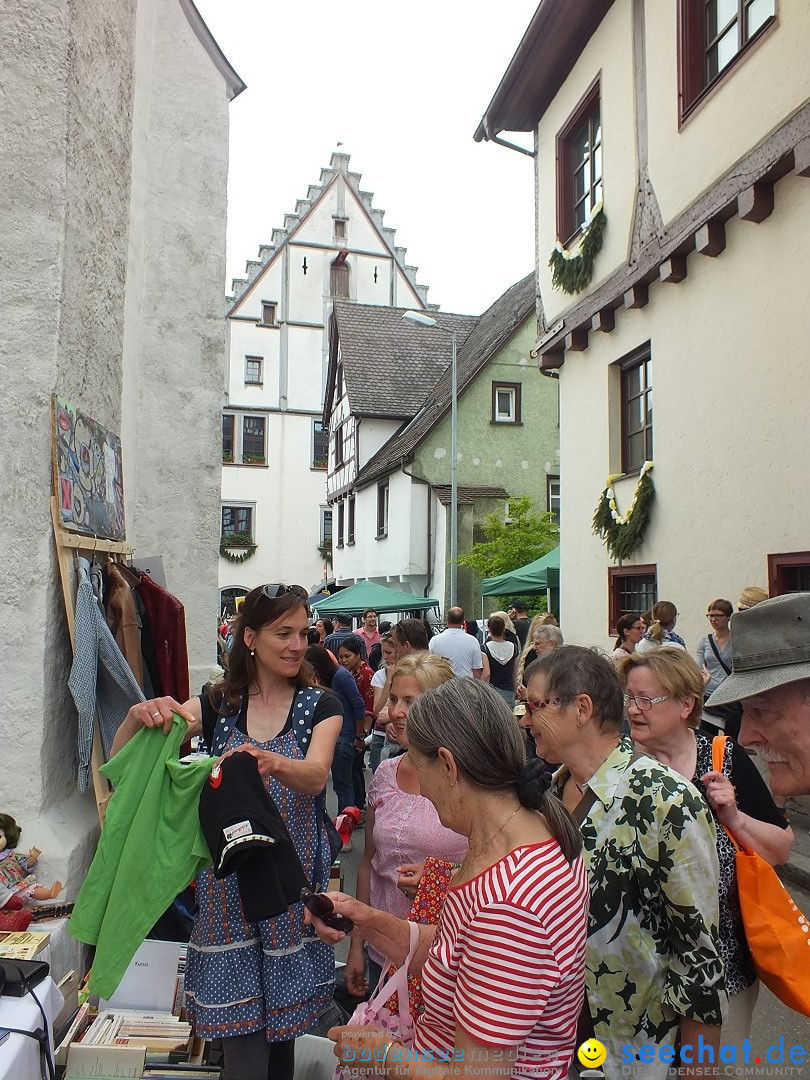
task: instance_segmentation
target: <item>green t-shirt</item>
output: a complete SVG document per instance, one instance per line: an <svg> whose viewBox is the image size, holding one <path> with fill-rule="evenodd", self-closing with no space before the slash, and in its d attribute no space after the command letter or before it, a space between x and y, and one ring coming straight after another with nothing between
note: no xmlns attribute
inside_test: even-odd
<svg viewBox="0 0 810 1080"><path fill-rule="evenodd" d="M161 915L202 869L212 864L200 825L198 811L200 793L215 763L215 758L203 758L181 765L177 757L186 732L186 722L176 714L168 736L159 729L142 729L100 770L115 786L94 860L80 892L70 922L70 933L79 940L97 946L89 989L103 998L111 997L140 944Z"/></svg>

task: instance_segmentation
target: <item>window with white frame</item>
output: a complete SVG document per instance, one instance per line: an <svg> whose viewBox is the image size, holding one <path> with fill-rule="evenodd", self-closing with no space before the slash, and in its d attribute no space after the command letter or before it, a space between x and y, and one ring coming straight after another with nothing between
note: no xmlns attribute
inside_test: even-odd
<svg viewBox="0 0 810 1080"><path fill-rule="evenodd" d="M331 507L327 506L320 506L320 542L322 546L331 545L333 537L333 512Z"/></svg>
<svg viewBox="0 0 810 1080"><path fill-rule="evenodd" d="M377 521L376 534L377 538L387 537L388 533L389 511L389 482L386 480L377 485Z"/></svg>
<svg viewBox="0 0 810 1080"><path fill-rule="evenodd" d="M263 383L263 358L260 356L253 356L249 355L245 357L245 385L256 385L261 386Z"/></svg>
<svg viewBox="0 0 810 1080"><path fill-rule="evenodd" d="M492 406L491 423L506 423L517 424L521 423L521 383L508 383L492 382Z"/></svg>
<svg viewBox="0 0 810 1080"><path fill-rule="evenodd" d="M560 519L560 480L559 476L547 475L547 502L548 512L551 514L555 524L559 527Z"/></svg>

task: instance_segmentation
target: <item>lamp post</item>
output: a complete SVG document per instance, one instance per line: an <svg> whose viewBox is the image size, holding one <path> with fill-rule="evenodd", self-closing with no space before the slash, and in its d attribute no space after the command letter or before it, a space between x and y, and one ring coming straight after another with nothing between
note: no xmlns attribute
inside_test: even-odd
<svg viewBox="0 0 810 1080"><path fill-rule="evenodd" d="M457 417L457 331L442 326L433 318L420 311L410 310L403 313L402 320L419 326L434 328L451 335L451 485L450 528L450 607L457 606L458 513Z"/></svg>

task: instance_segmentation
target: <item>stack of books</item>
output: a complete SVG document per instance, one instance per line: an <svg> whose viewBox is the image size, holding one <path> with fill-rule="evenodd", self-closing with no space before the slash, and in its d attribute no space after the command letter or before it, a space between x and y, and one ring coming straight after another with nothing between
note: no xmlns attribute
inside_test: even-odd
<svg viewBox="0 0 810 1080"><path fill-rule="evenodd" d="M166 1066L165 1065L146 1065L144 1071L141 1075L141 1080L218 1080L221 1075L221 1070L219 1066L196 1064L181 1064L173 1066Z"/></svg>
<svg viewBox="0 0 810 1080"><path fill-rule="evenodd" d="M16 960L33 960L50 944L50 932L17 931L0 932L0 958Z"/></svg>
<svg viewBox="0 0 810 1080"><path fill-rule="evenodd" d="M61 902L57 900L38 904L31 909L32 921L34 922L71 916L74 908L74 902L68 901Z"/></svg>
<svg viewBox="0 0 810 1080"><path fill-rule="evenodd" d="M148 1055L157 1054L164 1055L189 1052L191 1043L191 1025L181 1021L173 1014L164 1012L152 1013L135 1010L108 1010L99 1013L81 1040L83 1045L124 1047L131 1046L144 1048Z"/></svg>

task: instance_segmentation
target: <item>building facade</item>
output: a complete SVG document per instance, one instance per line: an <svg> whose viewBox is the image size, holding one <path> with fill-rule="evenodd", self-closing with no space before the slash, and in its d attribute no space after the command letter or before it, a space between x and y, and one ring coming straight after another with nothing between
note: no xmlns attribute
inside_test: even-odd
<svg viewBox="0 0 810 1080"><path fill-rule="evenodd" d="M4 671L4 808L24 827L25 843L43 849L43 880L61 879L73 899L95 848L99 814L91 791L80 797L76 787L76 713L67 687L71 652L51 526L52 461L51 394L59 393L122 438L127 540L139 555L162 554L169 586L186 607L191 684L202 684L216 658L219 420L226 358L221 286L224 272L229 102L243 87L189 0L140 0L136 3L35 3L4 4L2 29L15 58L4 73L5 124L0 135L0 164L3 170L4 246L0 283L6 302L2 353L13 359L4 372L2 483L8 497L0 535L7 551L24 549L25 559L7 560L1 572L4 633L0 647L0 670Z"/></svg>
<svg viewBox="0 0 810 1080"><path fill-rule="evenodd" d="M481 140L505 131L534 131L540 312L537 351L542 372L559 374L561 398L561 466L567 481L562 516L561 591L567 641L606 643L618 613L645 609L656 598L673 600L680 611L679 629L691 646L705 630L707 604L716 597L735 599L744 585L759 585L774 593L810 587L810 512L799 485L810 464L803 406L810 384L805 358L810 322L805 295L810 263L803 225L810 211L810 117L806 57L810 41L810 5L807 0L705 5L688 0L670 4L638 0L563 3L543 0L475 135ZM592 515L610 475L619 514L628 510L645 460L652 460L655 497L642 545L619 565L591 530ZM603 246L594 259L592 279L573 296L554 288L548 261L557 243L573 251L600 203L606 216Z"/></svg>
<svg viewBox="0 0 810 1080"><path fill-rule="evenodd" d="M421 596L437 597L445 610L449 602L451 417L450 328L458 333L458 413L457 430L459 551L463 553L482 537L481 524L490 512L507 518L509 498L528 494L539 511L559 509L559 438L556 382L538 379L530 356L536 332L534 273L510 288L480 318L437 314L441 329L419 328L402 321L402 312L336 308L336 328L327 407L332 446L328 492L334 521L334 570L337 583L347 585L367 577ZM479 611L480 595L474 573L459 567L458 600L470 613Z"/></svg>
<svg viewBox="0 0 810 1080"><path fill-rule="evenodd" d="M228 312L229 364L226 406L223 414L222 517L223 555L220 560L220 586L226 603L230 594L270 580L300 583L308 587L328 577L327 555L333 526L326 497L327 435L323 425L323 408L329 352L329 320L334 302L426 308L428 289L416 283L416 269L406 264L406 250L397 245L394 230L384 227L383 212L373 207L373 195L362 190L360 175L349 170L349 155L335 153L319 180L273 233L272 242L259 248L259 259L247 264L248 277L233 282L234 296ZM250 546L227 550L235 533Z"/></svg>

